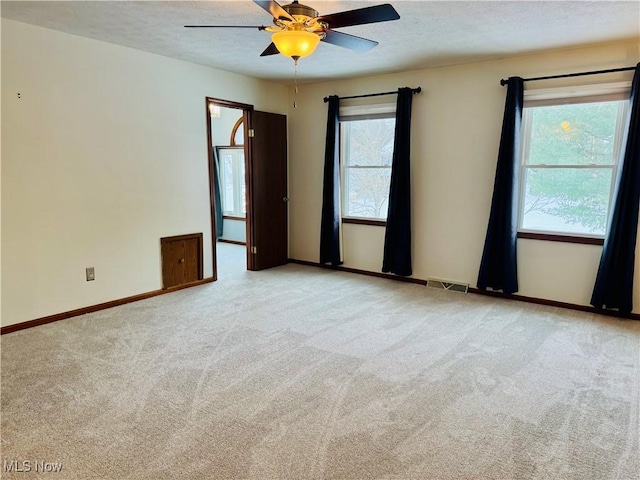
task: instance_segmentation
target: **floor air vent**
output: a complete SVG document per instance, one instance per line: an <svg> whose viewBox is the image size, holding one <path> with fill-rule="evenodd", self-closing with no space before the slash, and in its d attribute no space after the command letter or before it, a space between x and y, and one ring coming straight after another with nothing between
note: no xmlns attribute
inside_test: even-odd
<svg viewBox="0 0 640 480"><path fill-rule="evenodd" d="M455 291L460 292L467 293L469 285L467 284L438 279L432 278L428 278L427 283L427 287Z"/></svg>

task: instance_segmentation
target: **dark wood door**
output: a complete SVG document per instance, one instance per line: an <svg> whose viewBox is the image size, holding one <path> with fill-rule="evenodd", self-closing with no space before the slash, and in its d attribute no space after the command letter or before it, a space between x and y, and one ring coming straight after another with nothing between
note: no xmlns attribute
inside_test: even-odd
<svg viewBox="0 0 640 480"><path fill-rule="evenodd" d="M167 288L192 282L202 279L202 234L192 234L180 236L161 238L162 271L163 281L163 288Z"/></svg>
<svg viewBox="0 0 640 480"><path fill-rule="evenodd" d="M287 128L285 115L253 111L251 124L254 136L250 139L251 151L251 207L250 212L252 224L248 268L252 270L260 270L282 265L288 262L288 206L287 171Z"/></svg>

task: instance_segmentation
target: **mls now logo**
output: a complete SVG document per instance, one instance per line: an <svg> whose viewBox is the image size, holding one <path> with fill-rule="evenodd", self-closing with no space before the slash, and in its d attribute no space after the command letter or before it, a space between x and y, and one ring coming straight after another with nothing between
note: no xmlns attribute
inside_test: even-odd
<svg viewBox="0 0 640 480"><path fill-rule="evenodd" d="M33 461L29 460L3 460L3 466L2 471L5 473L13 472L20 473L34 472L43 473L57 473L61 471L63 464L60 462L49 462L41 460L37 460Z"/></svg>

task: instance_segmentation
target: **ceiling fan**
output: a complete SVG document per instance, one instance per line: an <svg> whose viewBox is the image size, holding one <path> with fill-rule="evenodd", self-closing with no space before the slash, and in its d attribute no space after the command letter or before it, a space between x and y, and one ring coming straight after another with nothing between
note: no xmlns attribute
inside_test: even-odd
<svg viewBox="0 0 640 480"><path fill-rule="evenodd" d="M311 7L301 4L296 0L290 4L281 6L274 0L252 0L256 4L271 14L273 18L273 26L219 25L186 25L185 28L255 28L272 33L272 42L260 55L266 56L280 53L291 58L297 63L298 59L309 55L313 52L320 41L342 47L359 52L365 52L376 46L378 42L364 38L336 31L333 29L344 27L396 20L401 18L394 8L389 4L368 7L326 15L319 15L317 11Z"/></svg>

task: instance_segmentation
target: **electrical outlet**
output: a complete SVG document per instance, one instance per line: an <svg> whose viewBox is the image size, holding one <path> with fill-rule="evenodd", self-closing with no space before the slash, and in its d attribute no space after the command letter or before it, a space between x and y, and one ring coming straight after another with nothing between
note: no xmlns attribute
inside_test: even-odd
<svg viewBox="0 0 640 480"><path fill-rule="evenodd" d="M94 267L87 267L86 270L86 279L87 281L91 281L95 280L95 271Z"/></svg>

